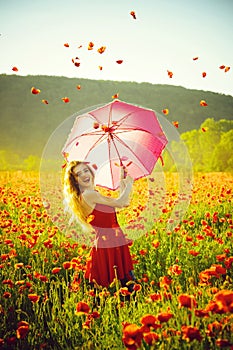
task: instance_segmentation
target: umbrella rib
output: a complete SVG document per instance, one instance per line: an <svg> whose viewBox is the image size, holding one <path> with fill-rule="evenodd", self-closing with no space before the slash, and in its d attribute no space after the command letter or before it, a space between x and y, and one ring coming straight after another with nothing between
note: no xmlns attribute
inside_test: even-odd
<svg viewBox="0 0 233 350"><path fill-rule="evenodd" d="M110 168L111 178L113 181L113 173L111 160L110 156L111 157L110 145L110 141L109 136L107 140L108 142L108 148L109 158Z"/></svg>
<svg viewBox="0 0 233 350"><path fill-rule="evenodd" d="M114 137L111 135L111 139L115 148L117 154L120 162L121 167L123 165L121 159L119 152L115 143ZM120 138L115 137L118 139Z"/></svg>
<svg viewBox="0 0 233 350"><path fill-rule="evenodd" d="M130 116L135 113L138 113L138 111L134 112L136 111L131 111L133 112L130 112L123 117L123 118L119 120L119 126L123 123L124 123L126 119ZM141 112L143 113L145 111L142 110Z"/></svg>
<svg viewBox="0 0 233 350"><path fill-rule="evenodd" d="M86 155L86 158L90 153L94 148L95 148L97 144L101 142L101 139L105 136L107 135L103 134L102 134L100 138L91 146Z"/></svg>
<svg viewBox="0 0 233 350"><path fill-rule="evenodd" d="M123 141L117 136L115 134L115 138L125 147L129 150L130 150L131 153L137 158L141 165L142 164L144 168L145 170L146 168L142 162L141 162L140 158L138 158L137 154ZM115 144L115 141L114 144L118 154L119 154L119 153Z"/></svg>
<svg viewBox="0 0 233 350"><path fill-rule="evenodd" d="M112 119L112 114L113 104L111 104L110 107L110 109L108 121L108 126L110 126Z"/></svg>
<svg viewBox="0 0 233 350"><path fill-rule="evenodd" d="M102 134L104 133L99 131L96 131L92 132L84 133L75 137L71 140L70 141L66 146L67 147L72 144L75 140L77 140L82 137L84 136L95 135L100 135L104 136L106 134Z"/></svg>
<svg viewBox="0 0 233 350"><path fill-rule="evenodd" d="M161 135L158 134L158 136L156 136L149 131L141 128L136 127L134 128L127 128L114 131L114 135L119 134L130 132L137 131L141 131L151 135L155 137L158 137L163 135L164 136L164 134L162 134L162 130L161 133Z"/></svg>

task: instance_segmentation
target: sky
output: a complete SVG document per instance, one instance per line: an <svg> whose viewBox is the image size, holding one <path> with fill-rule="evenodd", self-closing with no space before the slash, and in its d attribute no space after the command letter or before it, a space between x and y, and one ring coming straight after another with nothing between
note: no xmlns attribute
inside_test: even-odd
<svg viewBox="0 0 233 350"><path fill-rule="evenodd" d="M233 96L233 26L232 22L233 8L232 0L77 0L0 0L0 74L65 76L79 78L121 81L142 82L148 82L154 84L167 84L181 86L188 88L215 92ZM103 46L107 47L101 55L96 50ZM228 72L218 68L222 65L230 68ZM89 41L94 43L93 50L88 50ZM81 64L78 68L72 63L72 59ZM167 71L171 71L174 75L169 79ZM136 20L130 14L131 10L135 12ZM18 67L18 72L11 71L14 66ZM116 60L123 60L122 64L117 64ZM206 72L206 77L202 78L202 72ZM69 43L69 47L64 47L65 43ZM99 66L104 67L100 71ZM198 57L197 61L192 59Z"/></svg>

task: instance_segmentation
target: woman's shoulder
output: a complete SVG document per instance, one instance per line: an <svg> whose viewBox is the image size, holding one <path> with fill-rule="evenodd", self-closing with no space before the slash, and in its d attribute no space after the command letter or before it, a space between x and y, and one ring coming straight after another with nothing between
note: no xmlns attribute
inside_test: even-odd
<svg viewBox="0 0 233 350"><path fill-rule="evenodd" d="M91 202L95 201L98 195L98 192L95 190L85 190L82 194L83 199L87 202Z"/></svg>

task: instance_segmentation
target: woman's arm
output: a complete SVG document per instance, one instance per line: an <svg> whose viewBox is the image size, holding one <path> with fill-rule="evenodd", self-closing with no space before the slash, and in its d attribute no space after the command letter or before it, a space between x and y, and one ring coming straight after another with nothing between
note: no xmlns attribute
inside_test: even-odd
<svg viewBox="0 0 233 350"><path fill-rule="evenodd" d="M127 176L127 178L123 180L124 182L124 189L118 198L107 197L100 194L99 192L95 191L85 191L83 194L83 198L88 205L92 207L97 203L107 205L113 207L120 208L125 207L129 205L129 196L131 192L133 183L133 179L131 177Z"/></svg>

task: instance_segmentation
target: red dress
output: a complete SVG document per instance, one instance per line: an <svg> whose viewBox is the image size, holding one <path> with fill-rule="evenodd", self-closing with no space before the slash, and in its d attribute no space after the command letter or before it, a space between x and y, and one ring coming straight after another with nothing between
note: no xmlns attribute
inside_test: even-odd
<svg viewBox="0 0 233 350"><path fill-rule="evenodd" d="M98 285L108 287L116 276L115 275L114 267L115 267L118 279L120 280L125 278L129 280L131 279L130 271L134 270L129 249L129 241L124 234L118 223L116 213L114 208L103 204L97 204L91 215L92 219L91 224L95 230L96 234L95 246L92 249L90 255L90 259L88 260L86 269L85 276L90 282L96 281Z"/></svg>

